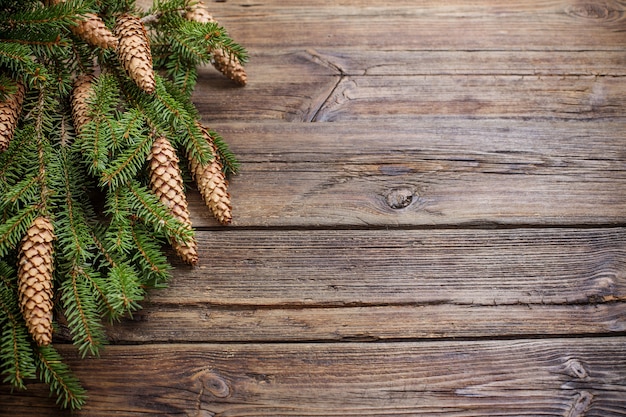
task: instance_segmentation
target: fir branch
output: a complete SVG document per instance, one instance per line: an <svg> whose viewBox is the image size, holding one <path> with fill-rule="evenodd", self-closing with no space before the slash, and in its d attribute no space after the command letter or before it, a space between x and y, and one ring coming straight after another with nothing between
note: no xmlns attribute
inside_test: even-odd
<svg viewBox="0 0 626 417"><path fill-rule="evenodd" d="M18 182L18 183L6 190L0 202L0 211L8 209L14 210L31 204L35 204L39 197L39 182L37 176L31 175Z"/></svg>
<svg viewBox="0 0 626 417"><path fill-rule="evenodd" d="M142 185L134 181L127 183L127 195L129 207L137 218L141 219L146 225L151 227L155 233L163 233L169 238L181 244L186 244L192 241L194 234L193 230L188 228L186 225L172 215L166 207L156 198L152 192Z"/></svg>
<svg viewBox="0 0 626 417"><path fill-rule="evenodd" d="M0 158L0 373L15 387L24 387L26 379L39 375L63 407L80 408L85 400L85 392L56 351L50 347L38 348L26 326L18 299L15 270L6 265L17 263L17 248L36 216L44 216L54 222L56 241L54 247L56 307L67 320L74 342L82 355L96 355L106 342L102 317L114 320L138 310L148 288L164 286L170 275L171 268L163 248L166 240L175 245L194 241L194 230L170 214L169 210L146 186L146 162L154 137L166 136L182 157L189 157L201 164L210 163L215 151L228 174L238 168L234 156L215 132L209 132L215 145L208 142L198 123L200 116L190 97L197 81L197 66L217 59L215 54L235 57L245 63L245 50L235 43L217 23L185 20L191 0L158 0L144 21L150 31L155 68L163 77L156 75L154 94L148 94L136 86L125 71L114 48L104 49L88 44L74 27L86 13L97 13L110 28L121 14L138 14L133 0L102 1L98 0L0 0L0 100L14 92L16 80L26 87L22 109L11 123L12 139L4 142ZM98 74L87 88L73 95L74 79ZM104 197L104 205L97 214L89 198L99 191ZM52 267L52 256L43 262Z"/></svg>
<svg viewBox="0 0 626 417"><path fill-rule="evenodd" d="M21 129L17 129L11 142L8 149L0 154L0 201L3 197L3 192L22 178L29 175L29 168L32 164L32 160L30 157L34 151L32 138L34 135L34 129L30 126L26 126Z"/></svg>
<svg viewBox="0 0 626 417"><path fill-rule="evenodd" d="M156 43L162 45L167 44L170 55L181 61L193 66L209 63L211 58L210 50L217 44L213 39L224 37L223 28L218 27L217 23L202 23L180 19L175 27L168 30L163 30L162 36L167 37L167 40L157 38ZM160 52L157 48L157 55Z"/></svg>
<svg viewBox="0 0 626 417"><path fill-rule="evenodd" d="M190 101L191 95L195 87L197 81L198 73L196 66L191 65L178 59L175 59L170 56L167 57L169 58L163 66L166 74L169 78L171 82L180 92L186 96L186 101ZM171 88L167 91L171 93Z"/></svg>
<svg viewBox="0 0 626 417"><path fill-rule="evenodd" d="M85 390L67 365L63 362L63 358L59 354L52 346L44 346L37 349L35 357L37 365L40 380L50 386L50 391L57 396L57 401L63 408L80 409L84 404L87 398Z"/></svg>
<svg viewBox="0 0 626 417"><path fill-rule="evenodd" d="M162 254L159 242L154 240L146 229L137 223L130 229L135 246L137 250L134 254L133 261L137 263L143 272L142 282L149 287L154 288L163 288L170 277L171 266L169 264L166 257Z"/></svg>
<svg viewBox="0 0 626 417"><path fill-rule="evenodd" d="M80 137L76 142L81 151L84 156L85 161L89 174L95 177L99 177L109 164L109 153L113 145L111 142L115 140L115 136L113 132L111 120L105 119L100 119L92 120L83 126Z"/></svg>
<svg viewBox="0 0 626 417"><path fill-rule="evenodd" d="M80 166L74 157L65 149L61 148L55 157L52 166L51 184L56 191L53 200L57 211L55 225L58 243L62 246L64 255L72 263L86 263L92 256L91 251L92 241L89 223L93 221L95 214L89 204L89 198L85 193L86 185L83 180L85 176L79 171Z"/></svg>
<svg viewBox="0 0 626 417"><path fill-rule="evenodd" d="M108 290L112 311L111 309L110 319L116 319L125 314L129 314L132 318L132 312L139 310L141 307L138 302L144 299L145 292L142 283L135 269L131 265L124 263L119 263L110 269L107 276Z"/></svg>
<svg viewBox="0 0 626 417"><path fill-rule="evenodd" d="M105 247L104 241L99 235L103 234L103 231L97 232L94 230L92 235L98 251L107 266L108 271L106 280L107 288L107 295L109 311L109 318L113 320L117 319L126 313L130 314L134 311L140 309L139 301L143 299L145 292L135 268L122 259L114 259L119 257L110 249Z"/></svg>
<svg viewBox="0 0 626 417"><path fill-rule="evenodd" d="M63 272L66 277L60 288L61 292L61 300L75 344L83 357L89 353L92 355L97 355L101 347L106 341L103 326L99 319L98 301L92 290L92 284L95 279L95 272L77 265L72 265L70 269Z"/></svg>
<svg viewBox="0 0 626 417"><path fill-rule="evenodd" d="M134 102L138 109L143 112L154 130L167 137L175 146L184 148L186 154L192 155L202 163L206 163L212 159L211 150L203 139L201 133L196 125L195 115L189 113L184 105L168 92L164 81L160 76L155 75L156 91L151 97L143 94L137 96ZM129 91L136 88L130 86Z"/></svg>
<svg viewBox="0 0 626 417"><path fill-rule="evenodd" d="M119 138L118 146L127 146L135 140L133 138L146 136L148 134L145 117L140 111L132 107L122 114L116 125L117 130L115 132L115 136ZM114 150L118 150L120 148L114 148Z"/></svg>
<svg viewBox="0 0 626 417"><path fill-rule="evenodd" d="M14 249L23 237L37 215L39 210L39 206L33 205L23 209L17 214L0 225L0 257L4 257L9 251Z"/></svg>
<svg viewBox="0 0 626 417"><path fill-rule="evenodd" d="M109 251L122 254L127 253L133 250L132 236L130 232L132 215L127 200L127 192L123 186L122 188L110 191L106 195L104 214L110 216L110 223L104 234L102 239Z"/></svg>
<svg viewBox="0 0 626 417"><path fill-rule="evenodd" d="M237 174L239 169L239 165L240 165L235 156L231 151L226 143L223 139L217 132L210 129L206 129L209 135L218 152L218 157L223 166L223 170L225 175L233 175Z"/></svg>
<svg viewBox="0 0 626 417"><path fill-rule="evenodd" d="M0 65L8 68L12 73L23 74L26 82L30 87L36 87L41 85L49 79L49 75L44 67L35 62L32 49L27 45L0 41Z"/></svg>
<svg viewBox="0 0 626 417"><path fill-rule="evenodd" d="M115 189L133 179L143 167L152 145L154 139L150 136L146 135L141 138L134 138L138 141L130 144L124 152L116 159L110 162L108 167L102 173L100 180L101 186L107 186L111 189Z"/></svg>
<svg viewBox="0 0 626 417"><path fill-rule="evenodd" d="M39 92L35 109L36 113L35 118L35 131L37 151L38 176L40 189L40 206L45 209L50 191L47 184L47 168L48 158L51 153L51 146L44 132L50 131L50 122L47 116L46 99L46 90L42 88Z"/></svg>
<svg viewBox="0 0 626 417"><path fill-rule="evenodd" d="M38 32L46 32L50 31L57 32L65 28L75 24L76 16L89 12L90 10L85 1L64 1L47 7L29 8L15 8L6 12L0 12L0 27L1 29L14 31L22 27Z"/></svg>
<svg viewBox="0 0 626 417"><path fill-rule="evenodd" d="M9 383L15 387L25 389L24 380L34 378L36 374L36 368L34 363L29 334L21 315L14 287L8 283L15 280L15 271L5 263L0 261L0 319L0 369L1 373L6 375L2 382Z"/></svg>
<svg viewBox="0 0 626 417"><path fill-rule="evenodd" d="M0 72L0 101L4 101L12 95L18 91L18 86L16 81L11 77L6 74Z"/></svg>

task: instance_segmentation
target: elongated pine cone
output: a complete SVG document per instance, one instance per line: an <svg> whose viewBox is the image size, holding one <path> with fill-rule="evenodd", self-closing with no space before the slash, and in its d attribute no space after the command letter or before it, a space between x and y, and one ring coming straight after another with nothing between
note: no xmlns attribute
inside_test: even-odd
<svg viewBox="0 0 626 417"><path fill-rule="evenodd" d="M71 28L72 32L77 36L83 39L88 43L95 46L106 49L114 49L117 47L118 41L117 37L107 28L103 20L95 14L91 13L88 13L81 16L85 19L84 20L76 21L77 25Z"/></svg>
<svg viewBox="0 0 626 417"><path fill-rule="evenodd" d="M201 23L216 23L216 21L210 13L202 1L198 1L190 5L185 16L187 20L191 21L195 21Z"/></svg>
<svg viewBox="0 0 626 417"><path fill-rule="evenodd" d="M243 86L247 84L247 75L243 66L237 57L227 53L222 49L213 49L212 52L213 57L212 64L223 74L230 79Z"/></svg>
<svg viewBox="0 0 626 417"><path fill-rule="evenodd" d="M147 34L142 22L138 17L127 14L124 14L118 18L114 32L119 40L117 48L117 52L119 60L131 78L142 90L149 94L153 93L156 87L149 41Z"/></svg>
<svg viewBox="0 0 626 417"><path fill-rule="evenodd" d="M71 102L72 117L76 133L80 134L83 128L91 119L89 115L89 105L87 100L92 93L92 84L94 77L90 75L80 75L74 82L74 88L72 93Z"/></svg>
<svg viewBox="0 0 626 417"><path fill-rule="evenodd" d="M44 217L37 217L22 240L19 253L18 278L18 291L21 310L29 331L39 346L45 346L52 342L52 326L53 292L52 280L53 264L53 242L54 238L53 227L50 221Z"/></svg>
<svg viewBox="0 0 626 417"><path fill-rule="evenodd" d="M223 48L212 48L208 51L212 54L212 63L214 67L227 77L232 80L241 85L247 84L247 75L243 66L237 57L229 55ZM204 4L200 0L189 8L185 16L187 20L203 23L218 23L209 12Z"/></svg>
<svg viewBox="0 0 626 417"><path fill-rule="evenodd" d="M25 93L25 87L21 82L17 82L17 88L15 92L7 97L3 102L0 102L0 152L5 151L9 146L10 142L13 137L19 118Z"/></svg>
<svg viewBox="0 0 626 417"><path fill-rule="evenodd" d="M189 158L191 170L203 199L215 218L223 225L231 224L232 218L232 206L229 193L227 190L228 184L223 171L223 166L219 158L218 152L209 132L205 127L201 126L202 134L208 142L212 150L213 160L203 167L196 159Z"/></svg>
<svg viewBox="0 0 626 417"><path fill-rule="evenodd" d="M148 156L150 171L150 181L152 190L162 203L169 209L172 214L190 229L192 228L181 172L178 164L179 160L173 147L167 138L163 137L159 137L153 144L150 155ZM181 259L192 265L198 263L197 244L194 238L194 240L185 245L175 241L170 241L173 247Z"/></svg>

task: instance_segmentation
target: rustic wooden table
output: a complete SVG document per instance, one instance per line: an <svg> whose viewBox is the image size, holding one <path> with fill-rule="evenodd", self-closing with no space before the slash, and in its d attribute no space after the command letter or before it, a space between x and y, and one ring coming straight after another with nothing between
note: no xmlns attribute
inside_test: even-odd
<svg viewBox="0 0 626 417"><path fill-rule="evenodd" d="M190 193L201 249L201 264L193 269L178 264L169 288L153 292L136 317L109 328L111 343L100 358L79 359L71 346L58 346L89 392L88 405L75 416L504 416L626 416L626 2L614 0L476 0L393 0L233 0L207 3L216 17L250 52L249 85L238 89L210 68L202 69L195 99L205 121L222 134L244 165L231 184L235 218L232 227L219 227L207 214L197 193ZM0 389L0 416L61 416L44 385L32 383L27 391L11 394L6 386Z"/></svg>

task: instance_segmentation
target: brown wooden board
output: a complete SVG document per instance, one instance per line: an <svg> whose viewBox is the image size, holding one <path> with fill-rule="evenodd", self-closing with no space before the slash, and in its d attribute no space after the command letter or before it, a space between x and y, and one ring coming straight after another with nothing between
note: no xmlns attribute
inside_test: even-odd
<svg viewBox="0 0 626 417"><path fill-rule="evenodd" d="M149 292L143 311L108 328L110 343L99 358L79 359L63 326L55 333L55 343L89 391L88 404L77 416L472 416L612 417L626 415L626 37L626 2L618 0L397 1L347 0L205 1L213 14L250 53L247 87L237 87L209 65L200 70L194 98L204 122L221 134L242 162L241 173L230 181L235 220L229 228L216 225L194 189L188 195L200 245L200 265L194 269L177 263L168 289ZM0 416L53 416L73 414L59 412L45 385L33 382L24 393L0 384Z"/></svg>
<svg viewBox="0 0 626 417"><path fill-rule="evenodd" d="M274 50L304 49L308 47L336 47L348 46L355 50L516 50L520 51L533 50L577 51L586 50L623 50L624 3L616 0L603 2L571 0L529 1L520 0L503 2L492 0L466 2L461 0L444 2L407 0L390 3L366 1L328 1L312 3L302 0L280 2L228 2L210 5L215 17L228 28L231 34L251 49L270 48Z"/></svg>
<svg viewBox="0 0 626 417"><path fill-rule="evenodd" d="M90 392L90 400L84 410L74 416L201 416L403 416L426 415L467 417L482 416L533 416L602 417L623 416L626 411L626 362L625 337L538 340L398 342L392 343L199 344L149 344L138 346L109 346L100 359L79 360L70 349L61 349ZM11 395L4 386L0 391L0 416L30 415L45 416L71 415L58 413L51 405L45 387L34 383L26 393Z"/></svg>
<svg viewBox="0 0 626 417"><path fill-rule="evenodd" d="M215 125L242 161L241 174L232 179L230 188L234 207L233 224L237 226L357 226L417 226L519 224L547 225L622 224L626 213L626 119L593 123L584 121L486 120L417 118L403 121L376 123L225 123ZM199 227L216 225L197 194L191 191L190 200L194 225Z"/></svg>

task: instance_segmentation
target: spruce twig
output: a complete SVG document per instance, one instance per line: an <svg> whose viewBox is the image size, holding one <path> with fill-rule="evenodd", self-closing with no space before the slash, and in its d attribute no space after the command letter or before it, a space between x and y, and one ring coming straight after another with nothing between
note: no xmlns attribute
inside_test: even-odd
<svg viewBox="0 0 626 417"><path fill-rule="evenodd" d="M195 0L160 0L145 14L138 13L132 0L95 1L91 0L0 0L0 372L4 382L23 390L33 378L45 382L61 407L77 409L85 405L86 392L53 346L60 338L53 333L53 323L69 326L72 341L82 356L97 356L107 341L103 320L114 321L139 309L148 289L165 286L172 269L164 247L168 242L187 263L197 263L194 232L187 209L179 157L190 161L209 207L222 224L229 223L231 216L226 177L236 171L238 161L218 134L203 127L191 98L199 66L220 61L220 55L243 66L247 58L245 49L235 43L215 20L189 19L189 11L198 7Z"/></svg>

